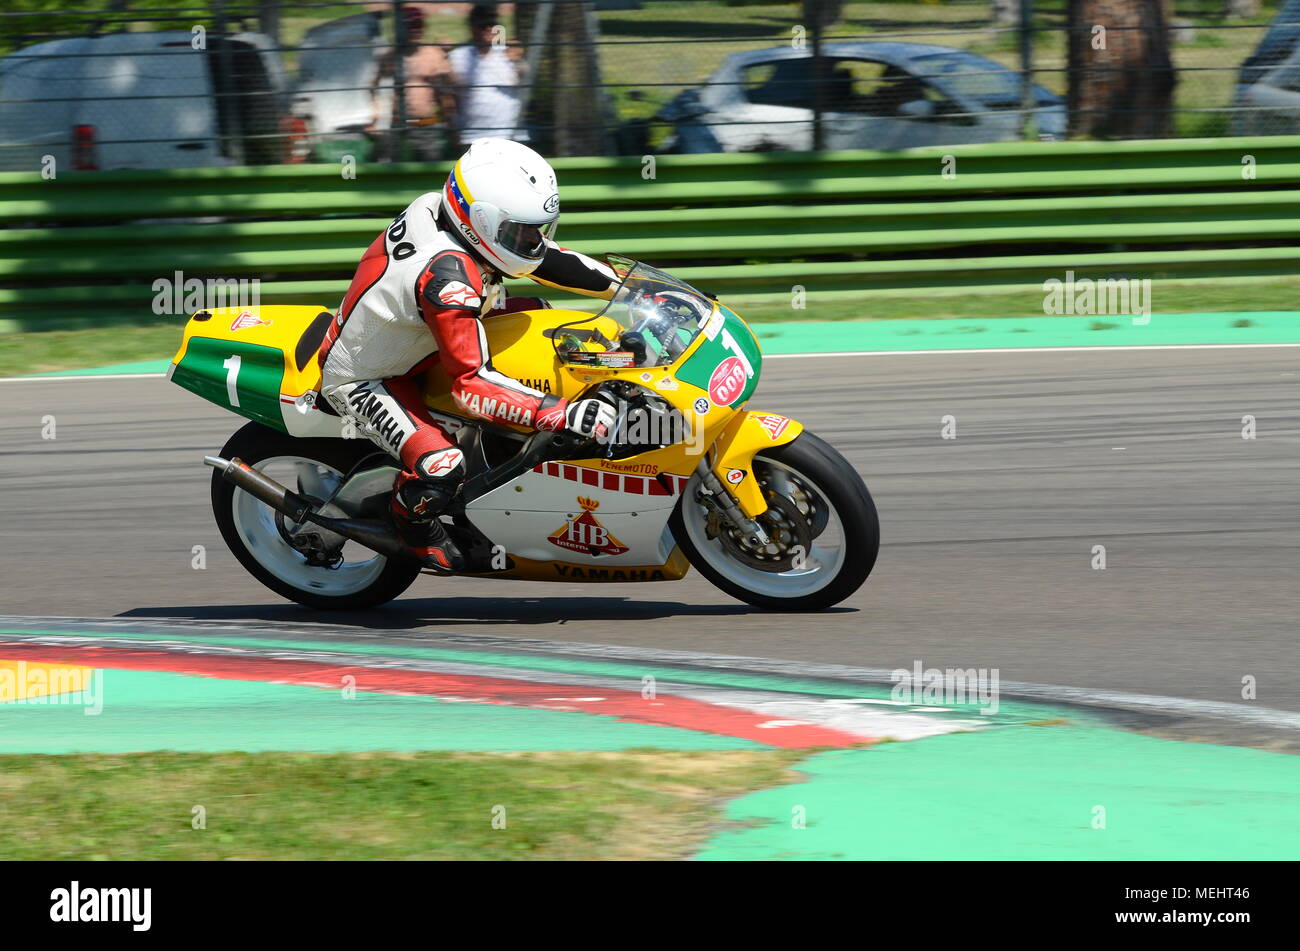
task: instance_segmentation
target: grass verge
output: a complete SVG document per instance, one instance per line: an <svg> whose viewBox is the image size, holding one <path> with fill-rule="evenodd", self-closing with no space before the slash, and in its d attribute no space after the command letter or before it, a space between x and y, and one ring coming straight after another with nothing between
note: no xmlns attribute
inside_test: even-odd
<svg viewBox="0 0 1300 951"><path fill-rule="evenodd" d="M0 855L12 860L409 859L680 859L692 855L721 822L725 800L797 779L789 769L804 752L758 750L702 752L640 750L620 752L345 754L141 753L120 755L0 756ZM206 828L194 829L195 806L204 810Z"/></svg>
<svg viewBox="0 0 1300 951"><path fill-rule="evenodd" d="M147 326L125 326L63 331L29 332L0 334L0 376L18 376L155 359L170 360L180 345L182 334L181 327L175 323L164 326L154 323Z"/></svg>

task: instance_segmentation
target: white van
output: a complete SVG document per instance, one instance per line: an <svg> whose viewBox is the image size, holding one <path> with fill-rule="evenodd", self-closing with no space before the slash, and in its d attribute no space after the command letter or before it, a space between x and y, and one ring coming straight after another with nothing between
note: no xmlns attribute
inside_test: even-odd
<svg viewBox="0 0 1300 951"><path fill-rule="evenodd" d="M55 156L58 169L155 169L274 163L284 156L285 76L278 54L269 36L247 33L207 38L206 49L194 50L190 32L173 31L59 39L29 47L0 60L0 170L38 170L45 155Z"/></svg>
<svg viewBox="0 0 1300 951"><path fill-rule="evenodd" d="M388 84L375 90L380 58L390 46L381 34L381 15L371 12L332 20L309 29L298 47L298 71L293 91L293 113L305 119L314 141L339 133L353 133L370 127L382 131L390 126L392 90Z"/></svg>

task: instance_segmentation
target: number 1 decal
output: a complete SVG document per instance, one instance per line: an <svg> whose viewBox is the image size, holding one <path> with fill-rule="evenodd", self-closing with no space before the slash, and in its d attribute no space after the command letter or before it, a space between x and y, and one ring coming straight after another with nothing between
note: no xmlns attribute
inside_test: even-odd
<svg viewBox="0 0 1300 951"><path fill-rule="evenodd" d="M236 383L242 360L239 355L233 355L223 362L222 367L228 370L226 382L228 400L232 408L236 408L240 406L236 387Z"/></svg>
<svg viewBox="0 0 1300 951"><path fill-rule="evenodd" d="M753 366L729 330L723 329L721 333L723 347L733 353L741 362L745 369L747 378L752 378L755 374Z"/></svg>

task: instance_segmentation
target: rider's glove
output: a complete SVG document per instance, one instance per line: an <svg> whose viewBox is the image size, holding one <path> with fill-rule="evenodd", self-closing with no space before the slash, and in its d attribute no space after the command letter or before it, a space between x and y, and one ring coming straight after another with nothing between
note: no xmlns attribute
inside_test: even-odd
<svg viewBox="0 0 1300 951"><path fill-rule="evenodd" d="M535 417L534 426L539 430L552 432L567 429L582 437L603 440L608 436L616 420L615 408L603 400L587 398L574 402L549 394L544 397Z"/></svg>
<svg viewBox="0 0 1300 951"><path fill-rule="evenodd" d="M569 430L583 437L604 441L613 429L617 416L614 406L598 399L583 399L569 405L566 414L566 425Z"/></svg>

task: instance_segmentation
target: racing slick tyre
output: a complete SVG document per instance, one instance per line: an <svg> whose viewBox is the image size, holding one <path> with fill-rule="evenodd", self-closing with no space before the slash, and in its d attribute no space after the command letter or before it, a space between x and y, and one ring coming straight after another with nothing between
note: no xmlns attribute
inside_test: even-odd
<svg viewBox="0 0 1300 951"><path fill-rule="evenodd" d="M673 536L693 566L718 588L738 599L763 608L785 611L817 611L835 605L859 589L873 568L879 549L879 521L872 498L858 473L832 446L806 430L789 444L755 455L753 470L770 508L756 519L769 536L770 544L759 546L701 501L699 475L692 476L670 521Z"/></svg>
<svg viewBox="0 0 1300 951"><path fill-rule="evenodd" d="M212 510L224 540L239 562L261 583L282 596L309 607L327 610L361 610L385 603L401 595L421 572L416 561L397 562L351 541L346 542L329 565L311 563L307 557L289 544L285 517L214 472L211 489ZM236 457L301 495L320 503L329 498L345 475L361 460L377 451L366 439L296 438L254 422L241 427L227 442L220 453L227 459Z"/></svg>

